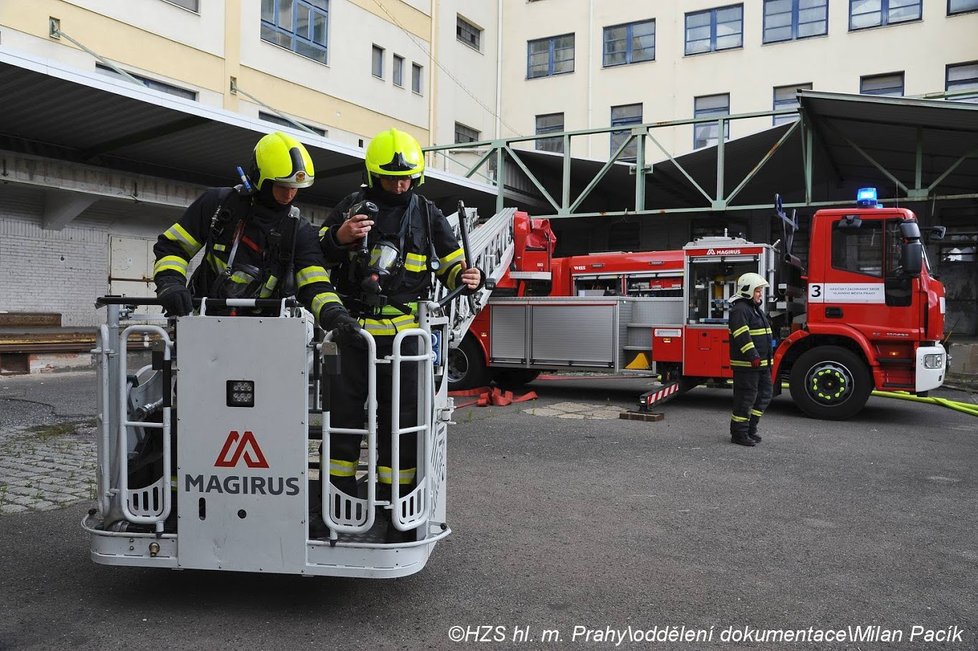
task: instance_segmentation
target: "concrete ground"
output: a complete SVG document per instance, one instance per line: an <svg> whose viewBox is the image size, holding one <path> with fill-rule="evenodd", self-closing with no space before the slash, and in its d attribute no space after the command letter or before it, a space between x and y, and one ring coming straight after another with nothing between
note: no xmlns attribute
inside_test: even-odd
<svg viewBox="0 0 978 651"><path fill-rule="evenodd" d="M454 533L438 546L424 571L392 582L109 567L92 564L79 520L92 503L86 496L0 514L0 649L96 648L449 648L461 646L507 648L838 649L972 649L978 647L978 542L978 418L947 408L873 397L863 413L848 422L811 421L800 414L787 396L777 397L762 422L763 444L749 449L728 443L730 392L702 387L664 406L665 420L654 423L618 420L615 413L631 406L645 383L637 379L577 378L536 381L537 400L504 407L458 409L449 444L449 521ZM39 476L61 467L84 472L95 404L91 373L67 373L44 377L0 378L0 459L37 454L46 438ZM939 394L974 404L976 395L943 390ZM0 465L0 484L10 484L11 470ZM666 640L700 634L700 641ZM808 640L788 644L785 634Z"/></svg>

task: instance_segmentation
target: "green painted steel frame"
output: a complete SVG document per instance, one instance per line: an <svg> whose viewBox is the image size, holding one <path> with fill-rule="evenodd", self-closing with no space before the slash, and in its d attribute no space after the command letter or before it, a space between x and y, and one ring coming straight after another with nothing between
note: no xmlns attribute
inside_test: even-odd
<svg viewBox="0 0 978 651"><path fill-rule="evenodd" d="M972 149L956 160L928 186L923 187L923 146L922 129L917 129L915 157L914 186L908 187L848 137L826 122L811 119L804 110L783 109L779 110L706 118L695 118L636 125L629 128L629 135L576 197L571 194L571 139L623 131L622 127L613 127L566 131L559 134L547 134L548 138L561 137L563 145L562 182L559 203L547 190L520 155L521 150L513 145L539 140L541 136L537 135L426 147L425 151L437 155L441 152L487 149L464 175L469 179L494 156L496 164L495 186L499 189L505 188L506 159L512 160L555 212L541 217L558 218L736 211L768 209L771 204L732 205L732 201L771 159L792 135L799 131L802 153L801 170L804 182L804 201L784 205L785 209L848 205L852 201L813 201L814 153L816 142L825 150L823 129L842 139L850 147L868 161L906 195L892 200L941 200L978 198L978 193L943 195L935 192L940 183L968 158L978 156L978 148ZM798 118L729 193L725 195L725 139L720 139L717 144L716 194L712 196L698 184L690 174L653 134L653 130L689 125L716 123L720 135L729 121L797 114ZM632 164L635 179L635 210L591 212L576 212L582 203L604 178L629 144L636 140L638 161L646 161L647 140L651 141L681 173L709 205L674 208L664 208L646 205L646 177L652 170L648 164ZM497 193L496 206L497 212L504 207L504 190ZM832 159L827 162L836 177L842 176Z"/></svg>

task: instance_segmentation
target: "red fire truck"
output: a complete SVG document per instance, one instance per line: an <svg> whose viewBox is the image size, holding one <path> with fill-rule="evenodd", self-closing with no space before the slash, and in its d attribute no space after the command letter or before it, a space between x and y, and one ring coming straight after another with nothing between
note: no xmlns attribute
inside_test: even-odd
<svg viewBox="0 0 978 651"><path fill-rule="evenodd" d="M727 317L736 279L745 272L757 272L768 280L764 302L778 340L772 367L777 392L787 380L793 400L808 416L825 419L847 419L862 409L873 389L905 391L922 394L943 384L946 356L942 341L944 323L944 287L930 273L916 218L909 209L879 207L874 198L862 200L855 208L819 210L811 219L807 270L789 253L793 230L786 229L785 254L774 246L727 236L695 239L679 251L608 253L554 259L555 238L548 220L517 213L514 219L514 262L454 353L450 373L453 388L476 387L492 379L513 384L529 382L545 369L657 373L662 384L639 399L644 410L707 381L730 379Z"/></svg>

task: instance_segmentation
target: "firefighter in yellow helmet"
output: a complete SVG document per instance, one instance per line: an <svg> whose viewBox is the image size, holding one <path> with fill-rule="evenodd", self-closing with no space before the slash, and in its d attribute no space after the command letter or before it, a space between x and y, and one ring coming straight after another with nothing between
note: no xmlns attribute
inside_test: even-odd
<svg viewBox="0 0 978 651"><path fill-rule="evenodd" d="M209 188L189 206L179 220L160 235L154 247L155 258L154 275L158 297L168 316L185 316L193 311L192 298L277 298L295 295L325 329L342 326L347 330L356 330L359 326L342 305L330 282L314 228L292 204L299 189L312 186L315 176L313 162L306 148L292 136L279 132L273 132L261 138L254 148L249 173L237 187ZM203 258L189 282L187 277L190 261L203 250Z"/></svg>
<svg viewBox="0 0 978 651"><path fill-rule="evenodd" d="M464 284L469 292L477 291L484 283L483 273L476 267L465 268L463 252L441 210L415 190L424 182L425 157L417 140L401 130L389 129L374 136L365 152L366 186L342 199L327 218L320 232L321 246L328 263L337 266L330 272L346 307L376 339L378 360L391 353L394 336L401 330L417 327L417 301L430 298L434 276L450 290ZM391 369L390 364L377 367L379 499L389 500L391 482L398 482L402 497L412 489L416 474L416 434L400 436L400 474L393 477L391 449ZM346 428L363 428L367 373L363 346L341 344L343 383L332 383L331 426ZM359 437L338 434L331 440L330 479L335 488L355 497L355 474L360 451ZM401 376L400 428L417 424L417 382L415 370L406 367ZM387 535L389 543L405 540L401 533L389 525ZM404 355L416 354L416 340L408 339ZM389 517L377 518L386 523Z"/></svg>
<svg viewBox="0 0 978 651"><path fill-rule="evenodd" d="M758 423L772 397L771 359L773 351L771 325L762 307L763 297L763 288L768 286L767 281L757 273L745 273L737 279L736 295L732 302L728 320L731 365L733 376L733 407L730 426L731 440L735 444L753 446L760 442L762 437L757 433Z"/></svg>

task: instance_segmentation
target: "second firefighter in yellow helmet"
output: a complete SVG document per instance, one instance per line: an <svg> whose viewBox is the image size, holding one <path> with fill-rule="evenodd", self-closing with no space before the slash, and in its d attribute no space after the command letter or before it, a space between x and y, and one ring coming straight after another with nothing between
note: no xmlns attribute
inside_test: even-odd
<svg viewBox="0 0 978 651"><path fill-rule="evenodd" d="M331 273L344 304L375 338L377 359L392 354L394 336L401 330L417 327L417 302L431 298L434 278L450 289L464 284L470 293L484 285L483 273L476 267L465 268L462 250L441 210L416 191L424 179L425 162L421 146L413 136L397 129L388 129L376 134L365 151L366 186L348 195L331 212L320 231L320 242L327 262L337 265ZM377 468L378 500L390 502L395 484L401 497L410 494L416 488L417 446L415 432L399 436L400 464L394 464L391 450L392 398L391 364L376 368L378 412L378 461ZM358 347L340 344L345 381L331 384L331 425L338 428L362 428L367 387L366 352ZM329 480L333 490L356 496L356 475L361 443L356 436L336 436L330 447ZM400 375L401 386L399 423L401 428L414 428L418 424L416 368L404 368ZM390 525L389 511L383 508L377 519L386 529L388 542L402 542L415 532L402 532ZM374 280L368 275L378 271L374 263L395 253L399 256L396 272ZM401 355L417 355L417 340L407 337ZM399 465L399 473L394 477L393 466Z"/></svg>

